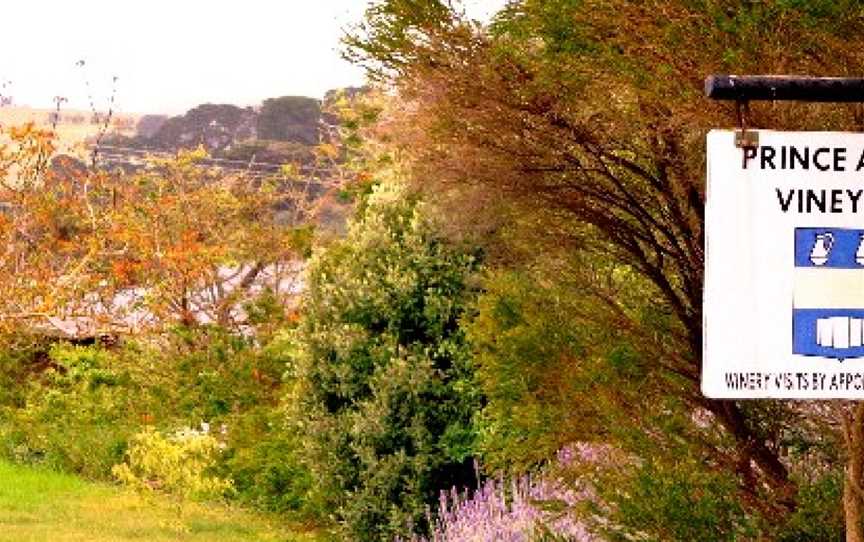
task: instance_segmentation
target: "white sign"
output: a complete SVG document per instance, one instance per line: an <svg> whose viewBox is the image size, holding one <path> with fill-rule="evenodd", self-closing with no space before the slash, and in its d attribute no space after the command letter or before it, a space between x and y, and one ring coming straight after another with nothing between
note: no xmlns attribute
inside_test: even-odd
<svg viewBox="0 0 864 542"><path fill-rule="evenodd" d="M759 146L745 150L734 146L734 131L712 131L707 138L708 171L706 219L706 252L702 389L705 396L717 398L864 398L864 134L821 132L785 132L759 131Z"/></svg>

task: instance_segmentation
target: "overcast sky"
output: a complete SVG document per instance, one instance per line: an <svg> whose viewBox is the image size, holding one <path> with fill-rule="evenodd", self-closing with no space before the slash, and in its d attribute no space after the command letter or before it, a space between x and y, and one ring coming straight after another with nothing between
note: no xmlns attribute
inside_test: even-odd
<svg viewBox="0 0 864 542"><path fill-rule="evenodd" d="M0 40L0 93L13 96L16 104L52 108L54 96L65 96L69 101L65 108L88 109L86 80L90 82L97 109L105 109L113 75L117 77L117 111L178 113L203 102L255 105L264 98L285 95L321 96L330 88L363 84L362 72L339 58L341 30L361 17L368 0L153 0L141 1L99 0L14 0L2 2ZM466 8L472 17L484 19L504 4L505 0L466 0ZM75 65L81 60L85 61L83 68Z"/></svg>

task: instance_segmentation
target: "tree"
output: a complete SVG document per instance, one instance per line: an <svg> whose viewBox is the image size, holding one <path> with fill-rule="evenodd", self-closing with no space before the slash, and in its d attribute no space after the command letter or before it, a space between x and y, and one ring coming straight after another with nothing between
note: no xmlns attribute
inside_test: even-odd
<svg viewBox="0 0 864 542"><path fill-rule="evenodd" d="M256 113L250 108L243 108L229 104L208 104L199 105L189 110L185 114L169 118L162 123L152 136L147 138L146 142L160 148L174 150L180 148L193 149L201 145L211 152L225 149L236 141L252 138L255 134Z"/></svg>
<svg viewBox="0 0 864 542"><path fill-rule="evenodd" d="M634 324L658 334L675 327L674 316L657 305L640 275L622 270L609 275L596 260L553 254L514 270L498 270L487 275L474 318L464 324L474 355L476 378L485 401L478 415L478 447L485 466L493 472L520 475L557 457L574 457L578 459L552 461L556 481L563 478L585 500L571 511L604 540L639 539L673 541L746 539L759 516L747 510L735 487L736 455L734 441L705 422L708 413L694 414L687 402L667 392L670 380L652 361L670 354L657 343L634 342ZM585 294L588 273L596 273L613 282L626 313L616 313Z"/></svg>
<svg viewBox="0 0 864 542"><path fill-rule="evenodd" d="M136 136L145 140L154 137L169 118L167 115L160 115L148 114L140 117L136 126Z"/></svg>
<svg viewBox="0 0 864 542"><path fill-rule="evenodd" d="M104 329L142 330L180 323L187 325L212 323L236 330L246 323L242 303L269 287L282 302L293 295L299 260L308 248L311 230L305 222L307 205L305 185L277 177L254 182L242 175L230 176L198 164L206 155L202 150L180 153L176 159L157 161L141 173L129 176L70 168L47 168L48 159L53 151L52 134L29 127L9 131L12 144L0 150L0 201L5 202L0 220L0 235L6 248L0 262L3 278L0 282L0 331L13 334L24 328L59 328L62 332L89 333ZM288 201L292 202L291 211L280 211Z"/></svg>
<svg viewBox="0 0 864 542"><path fill-rule="evenodd" d="M282 141L290 141L310 145L315 145L320 141L319 132L319 123L321 119L321 107L319 101L312 98L296 96L284 96L264 100L257 118L257 134L259 139L266 139Z"/></svg>
<svg viewBox="0 0 864 542"><path fill-rule="evenodd" d="M731 109L703 99L702 80L710 73L787 73L854 75L861 62L862 7L851 2L660 2L526 0L509 3L487 30L467 21L447 3L388 0L370 6L365 20L348 39L348 56L367 66L374 77L398 89L402 105L392 107L389 136L414 165L415 177L440 193L458 195L444 208L460 210L450 217L474 217L485 209L507 210L512 226L489 219L488 229L532 239L540 247L560 246L642 276L658 307L674 315L674 326L664 331L660 341L656 330L628 317L630 307L601 279L584 281L584 295L628 321L633 343L666 376L665 394L682 399L696 413L703 410L735 441L736 461L729 464L745 501L784 514L795 508L796 486L781 452L794 423L813 414L808 406L766 402L754 404L706 399L699 390L701 356L704 214L704 140L707 129L732 123ZM854 126L855 116L845 107L797 104L756 107L750 121L753 126L842 129ZM847 524L858 524L861 499L851 499ZM853 468L848 479L852 488L860 477ZM659 342L675 345L672 349L656 348ZM831 434L834 427L822 425L820 431ZM850 455L864 455L853 446Z"/></svg>
<svg viewBox="0 0 864 542"><path fill-rule="evenodd" d="M477 265L476 257L441 238L423 212L423 206L394 186L379 186L344 238L312 257L307 274L308 288L297 338L299 351L295 364L299 383L292 400L297 410L293 417L303 436L316 489L312 498L334 512L351 540L389 540L425 528L427 507L435 504L440 490L475 482L472 452L474 434L470 423L478 400L472 389L470 356L458 323L471 297L470 278Z"/></svg>

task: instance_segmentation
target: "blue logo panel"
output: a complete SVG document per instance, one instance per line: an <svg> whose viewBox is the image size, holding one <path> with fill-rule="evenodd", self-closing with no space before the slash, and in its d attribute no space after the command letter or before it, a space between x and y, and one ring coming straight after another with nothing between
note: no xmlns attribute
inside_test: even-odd
<svg viewBox="0 0 864 542"><path fill-rule="evenodd" d="M864 357L864 337L862 333L864 329L864 309L793 309L793 353L802 355L826 357L841 359L849 358ZM857 331L857 337L853 336Z"/></svg>
<svg viewBox="0 0 864 542"><path fill-rule="evenodd" d="M827 268L864 269L864 265L856 262L856 255L864 261L864 248L861 247L864 230L831 228L796 228L795 233L795 267L818 267ZM826 260L822 263L820 258L824 251Z"/></svg>
<svg viewBox="0 0 864 542"><path fill-rule="evenodd" d="M864 229L828 228L797 228L794 232L794 286L792 324L793 330L793 354L841 359L864 357Z"/></svg>

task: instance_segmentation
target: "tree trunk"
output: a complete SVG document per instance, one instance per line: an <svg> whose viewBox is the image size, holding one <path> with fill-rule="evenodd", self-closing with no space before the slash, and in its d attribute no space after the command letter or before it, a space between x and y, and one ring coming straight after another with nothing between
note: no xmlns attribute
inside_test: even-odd
<svg viewBox="0 0 864 542"><path fill-rule="evenodd" d="M759 494L757 476L752 470L751 463L755 463L764 475L764 479L774 491L774 503L768 504L774 514L786 515L793 512L797 506L797 485L789 476L789 472L778 456L748 428L746 418L736 402L727 400L710 400L706 402L707 408L716 415L722 424L738 443L739 449L742 481L754 497Z"/></svg>
<svg viewBox="0 0 864 542"><path fill-rule="evenodd" d="M864 474L864 402L856 402L851 413L847 412L842 413L844 438L846 446L846 461L843 500L846 535L846 542L864 542L864 530L862 530L862 506L864 506L864 493L862 493L862 474Z"/></svg>
<svg viewBox="0 0 864 542"><path fill-rule="evenodd" d="M849 482L849 469L847 465L846 478L844 485L843 501L846 531L845 542L860 542L864 541L864 535L861 528L861 502Z"/></svg>

